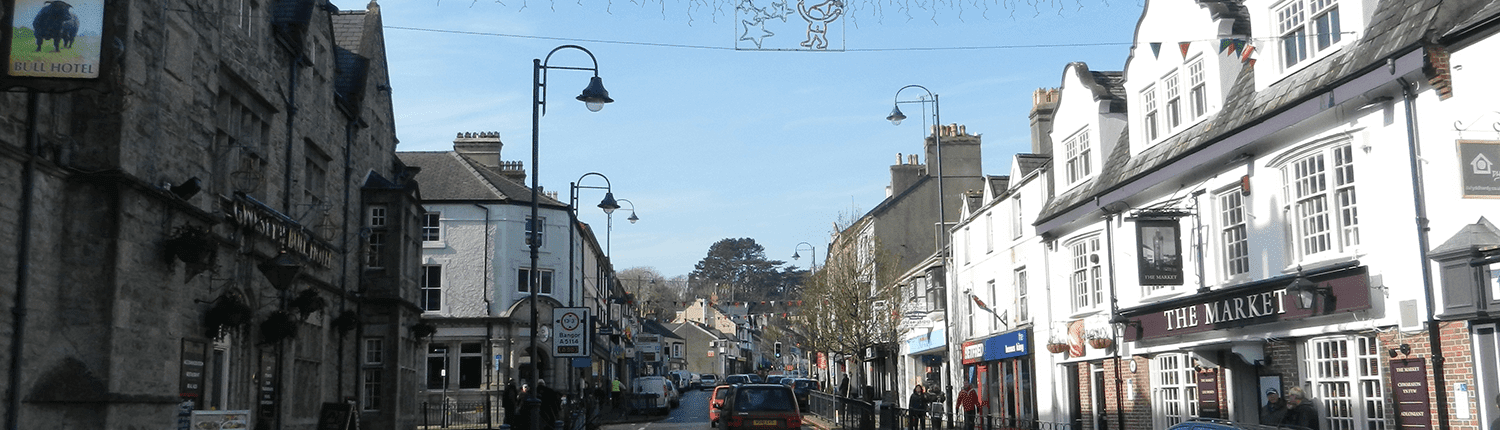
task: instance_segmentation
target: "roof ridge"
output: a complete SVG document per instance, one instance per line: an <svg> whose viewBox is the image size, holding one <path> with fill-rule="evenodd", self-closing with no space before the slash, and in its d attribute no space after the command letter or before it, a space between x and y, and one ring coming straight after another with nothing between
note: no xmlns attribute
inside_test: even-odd
<svg viewBox="0 0 1500 430"><path fill-rule="evenodd" d="M463 156L456 151L445 151L451 156L457 159L462 166L471 174L475 176L486 188L495 195L504 199L510 199L510 196L502 192L485 176L476 170L468 158Z"/></svg>

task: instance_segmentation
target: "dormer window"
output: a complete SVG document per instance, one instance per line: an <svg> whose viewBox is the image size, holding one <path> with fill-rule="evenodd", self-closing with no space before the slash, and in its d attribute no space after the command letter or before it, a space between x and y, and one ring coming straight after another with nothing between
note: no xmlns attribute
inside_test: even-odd
<svg viewBox="0 0 1500 430"><path fill-rule="evenodd" d="M1157 123L1157 112L1155 86L1148 86L1148 87L1141 91L1141 99L1145 114L1143 118L1143 128L1145 135L1146 141L1154 141L1160 136Z"/></svg>
<svg viewBox="0 0 1500 430"><path fill-rule="evenodd" d="M1290 0L1273 8L1273 14L1281 42L1283 68L1290 68L1340 42L1342 37L1337 0Z"/></svg>
<svg viewBox="0 0 1500 430"><path fill-rule="evenodd" d="M1166 94L1166 117L1169 131L1175 129L1182 124L1180 91L1178 74L1178 70L1172 70L1169 74L1164 77L1162 85Z"/></svg>
<svg viewBox="0 0 1500 430"><path fill-rule="evenodd" d="M1091 174L1090 153L1088 129L1086 128L1070 136L1065 142L1066 158L1066 172L1069 184L1077 183Z"/></svg>
<svg viewBox="0 0 1500 430"><path fill-rule="evenodd" d="M1202 117L1207 113L1207 105L1206 82L1203 66L1203 60L1200 58L1191 63L1188 67L1188 75L1191 88L1189 96L1190 98L1192 119L1196 119Z"/></svg>

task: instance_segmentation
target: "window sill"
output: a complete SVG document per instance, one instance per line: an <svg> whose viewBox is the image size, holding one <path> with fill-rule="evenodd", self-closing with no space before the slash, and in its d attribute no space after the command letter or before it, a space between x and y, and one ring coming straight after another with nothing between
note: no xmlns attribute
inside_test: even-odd
<svg viewBox="0 0 1500 430"><path fill-rule="evenodd" d="M422 249L439 249L446 248L447 246L445 241L426 241L422 242Z"/></svg>
<svg viewBox="0 0 1500 430"><path fill-rule="evenodd" d="M1105 311L1104 309L1094 308L1090 308L1088 309L1084 309L1076 310L1070 316L1069 314L1069 319L1081 319L1099 314Z"/></svg>

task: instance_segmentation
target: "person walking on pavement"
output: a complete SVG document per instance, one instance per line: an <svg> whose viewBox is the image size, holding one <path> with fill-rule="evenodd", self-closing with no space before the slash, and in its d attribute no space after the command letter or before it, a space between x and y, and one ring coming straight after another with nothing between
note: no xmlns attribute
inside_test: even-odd
<svg viewBox="0 0 1500 430"><path fill-rule="evenodd" d="M610 398L613 408L620 408L621 397L621 393L623 389L623 385L619 379L616 377L611 380Z"/></svg>
<svg viewBox="0 0 1500 430"><path fill-rule="evenodd" d="M957 403L963 412L963 427L959 430L974 430L977 412L977 408L984 404L979 398L976 388L972 382L966 382L957 399Z"/></svg>
<svg viewBox="0 0 1500 430"><path fill-rule="evenodd" d="M917 384L913 389L908 401L908 408L909 422L908 429L913 430L923 430L925 426L925 420L928 410L929 404L931 400L927 394L923 385Z"/></svg>

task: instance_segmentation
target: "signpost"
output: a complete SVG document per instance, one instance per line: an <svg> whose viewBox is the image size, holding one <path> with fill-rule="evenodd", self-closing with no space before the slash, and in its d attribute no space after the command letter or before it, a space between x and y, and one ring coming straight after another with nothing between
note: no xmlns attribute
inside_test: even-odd
<svg viewBox="0 0 1500 430"><path fill-rule="evenodd" d="M553 344L555 357L589 357L591 346L590 337L588 332L589 308L583 307L573 307L571 308L558 308L554 311L556 334Z"/></svg>

